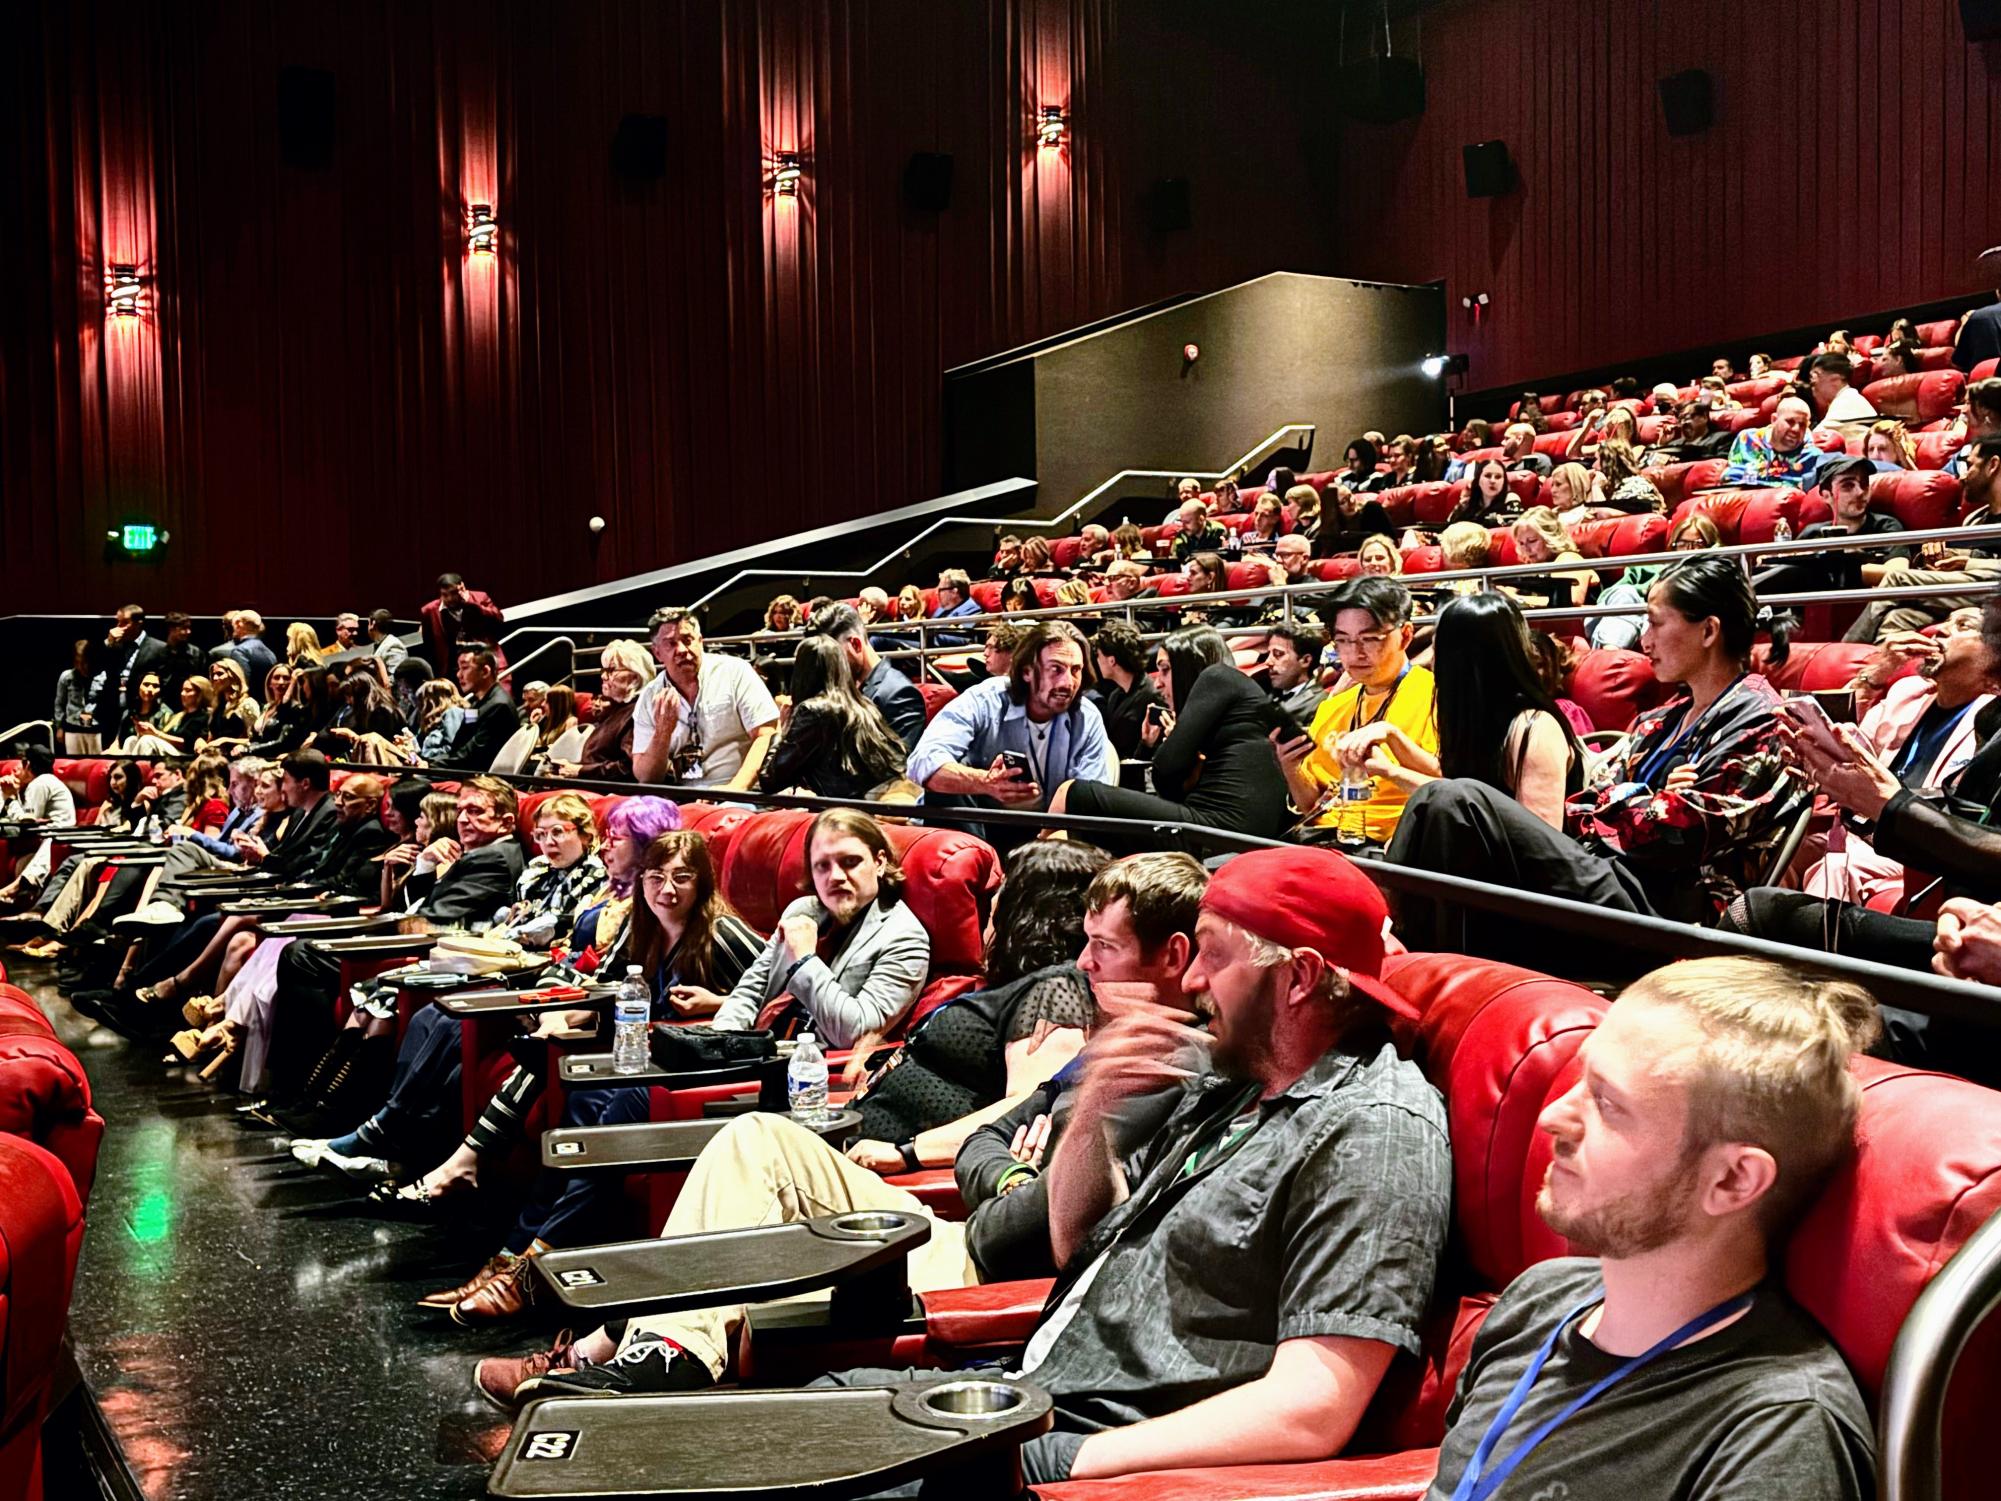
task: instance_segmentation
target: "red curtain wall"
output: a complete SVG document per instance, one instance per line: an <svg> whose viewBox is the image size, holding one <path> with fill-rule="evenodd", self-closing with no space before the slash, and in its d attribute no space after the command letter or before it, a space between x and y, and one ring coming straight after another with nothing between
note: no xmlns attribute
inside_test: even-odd
<svg viewBox="0 0 2001 1501"><path fill-rule="evenodd" d="M1422 119L1390 127L1348 126L1339 161L1351 223L1369 226L1344 246L1344 268L1392 280L1445 280L1455 348L1470 355L1469 389L1502 385L1974 291L1974 255L2001 238L2001 48L1966 43L1955 0L1771 0L1755 7L1714 0L1468 0L1426 12L1421 26L1429 105ZM1670 139L1660 116L1657 79L1699 65L1715 77L1717 121L1705 135ZM1519 192L1497 201L1465 198L1461 146L1495 137L1507 142L1522 177ZM1484 291L1493 299L1477 328L1458 299Z"/></svg>
<svg viewBox="0 0 2001 1501"><path fill-rule="evenodd" d="M279 615L385 604L410 613L440 569L456 568L504 601L552 592L937 493L941 370L1130 306L1279 269L1336 270L1332 134L1312 93L1288 86L1320 23L1186 0L699 0L554 6L535 0L174 5L167 0L79 0L32 9L1 62L0 278L21 296L0 300L0 571L9 611L100 610L128 597L202 613L246 603ZM276 77L288 63L331 70L339 88L335 164L315 173L279 161ZM669 117L666 178L630 185L609 170L611 133L628 111ZM904 160L918 148L955 154L954 203L944 215L915 214L901 202ZM1196 232L1152 235L1137 223L1140 190L1169 174L1195 183ZM104 561L103 532L131 513L174 533L166 559L149 567ZM106 322L102 276L113 262L137 263L148 282L146 317ZM796 201L765 192L769 156L781 149L803 155L807 177ZM489 202L502 225L497 258L466 255L466 211ZM1061 152L1035 149L1031 122L1045 102L1070 111L1073 139Z"/></svg>

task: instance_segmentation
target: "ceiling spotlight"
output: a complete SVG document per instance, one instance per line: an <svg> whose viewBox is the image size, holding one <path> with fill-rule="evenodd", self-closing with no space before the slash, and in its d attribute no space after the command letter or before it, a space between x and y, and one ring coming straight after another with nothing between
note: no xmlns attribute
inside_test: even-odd
<svg viewBox="0 0 2001 1501"><path fill-rule="evenodd" d="M773 192L785 196L797 196L803 174L803 165L798 153L783 152L775 154L772 180Z"/></svg>
<svg viewBox="0 0 2001 1501"><path fill-rule="evenodd" d="M1043 106L1039 114L1036 133L1039 146L1046 148L1058 148L1064 144L1067 133L1067 117L1061 106Z"/></svg>
<svg viewBox="0 0 2001 1501"><path fill-rule="evenodd" d="M1468 357L1462 355L1429 355L1421 361L1420 369L1427 378L1438 379L1448 374L1464 373L1468 367Z"/></svg>
<svg viewBox="0 0 2001 1501"><path fill-rule="evenodd" d="M136 317L141 315L143 286L137 267L130 265L113 265L105 277L106 297L106 315L112 317Z"/></svg>
<svg viewBox="0 0 2001 1501"><path fill-rule="evenodd" d="M475 255L493 255L497 253L499 232L499 227L489 204L473 204L469 210L468 250Z"/></svg>

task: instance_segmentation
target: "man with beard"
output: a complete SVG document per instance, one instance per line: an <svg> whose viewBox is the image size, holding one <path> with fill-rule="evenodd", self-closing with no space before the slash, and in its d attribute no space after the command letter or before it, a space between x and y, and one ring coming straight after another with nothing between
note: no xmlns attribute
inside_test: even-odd
<svg viewBox="0 0 2001 1501"><path fill-rule="evenodd" d="M1246 852L1223 865L1202 895L1194 956L1176 994L1164 986L1094 984L1106 1020L1080 1055L1070 1118L1047 1168L1049 1235L1060 1279L1016 1369L982 1374L1030 1381L1054 1397L1054 1430L1022 1446L1023 1478L1030 1484L1202 1466L1271 1464L1327 1458L1344 1449L1396 1351L1414 1353L1449 1226L1451 1166L1443 1104L1415 1065L1398 1057L1388 1037L1386 1005L1401 1005L1378 978L1388 917L1376 887L1337 852L1313 848ZM821 1378L821 1384L856 1386L963 1379L965 1372L858 1370ZM1166 1089L1180 1094L1166 1117L1134 1107ZM918 1495L919 1484L885 1494Z"/></svg>
<svg viewBox="0 0 2001 1501"><path fill-rule="evenodd" d="M1046 809L1053 790L1072 779L1117 784L1119 765L1097 706L1083 696L1087 671L1086 639L1075 625L1060 620L1039 622L1024 633L1015 650L1009 674L981 681L946 704L929 724L909 757L907 777L925 790L926 804ZM1019 825L972 826L972 830L1004 853L1033 831Z"/></svg>
<svg viewBox="0 0 2001 1501"><path fill-rule="evenodd" d="M1847 1367L1824 1333L1771 1282L1771 1253L1852 1148L1860 1092L1847 1064L1877 1030L1874 1003L1857 987L1814 980L1763 961L1711 957L1656 970L1627 990L1580 1049L1578 1080L1538 1121L1555 1153L1537 1201L1538 1214L1584 1258L1543 1261L1516 1278L1481 1325L1449 1416L1431 1501L1489 1496L1505 1483L1509 1495L1863 1498L1873 1491L1872 1423Z"/></svg>

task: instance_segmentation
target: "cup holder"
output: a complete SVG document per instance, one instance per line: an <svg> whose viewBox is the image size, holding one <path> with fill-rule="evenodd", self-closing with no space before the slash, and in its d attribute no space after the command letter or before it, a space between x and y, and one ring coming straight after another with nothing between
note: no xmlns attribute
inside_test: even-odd
<svg viewBox="0 0 2001 1501"><path fill-rule="evenodd" d="M934 1413L959 1417L991 1417L1013 1412L1024 1404L1027 1396L1016 1387L1004 1383L988 1381L960 1381L941 1385L927 1390L921 1398L921 1405Z"/></svg>
<svg viewBox="0 0 2001 1501"><path fill-rule="evenodd" d="M901 1229L909 1223L907 1215L893 1212L864 1212L841 1214L831 1219L831 1227L839 1232L860 1235L881 1235Z"/></svg>

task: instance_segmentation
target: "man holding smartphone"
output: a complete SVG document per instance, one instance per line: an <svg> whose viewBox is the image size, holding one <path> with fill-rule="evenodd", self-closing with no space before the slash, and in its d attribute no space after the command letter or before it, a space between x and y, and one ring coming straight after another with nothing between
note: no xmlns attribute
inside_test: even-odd
<svg viewBox="0 0 2001 1501"><path fill-rule="evenodd" d="M995 806L1014 809L1047 809L1051 792L1068 780L1117 784L1118 762L1097 706L1083 695L1088 673L1087 642L1076 626L1061 620L1040 622L1025 633L1016 648L1009 673L980 682L945 705L926 728L908 762L907 776L924 789L927 806ZM1033 835L1024 825L998 824L971 829L1004 853Z"/></svg>

